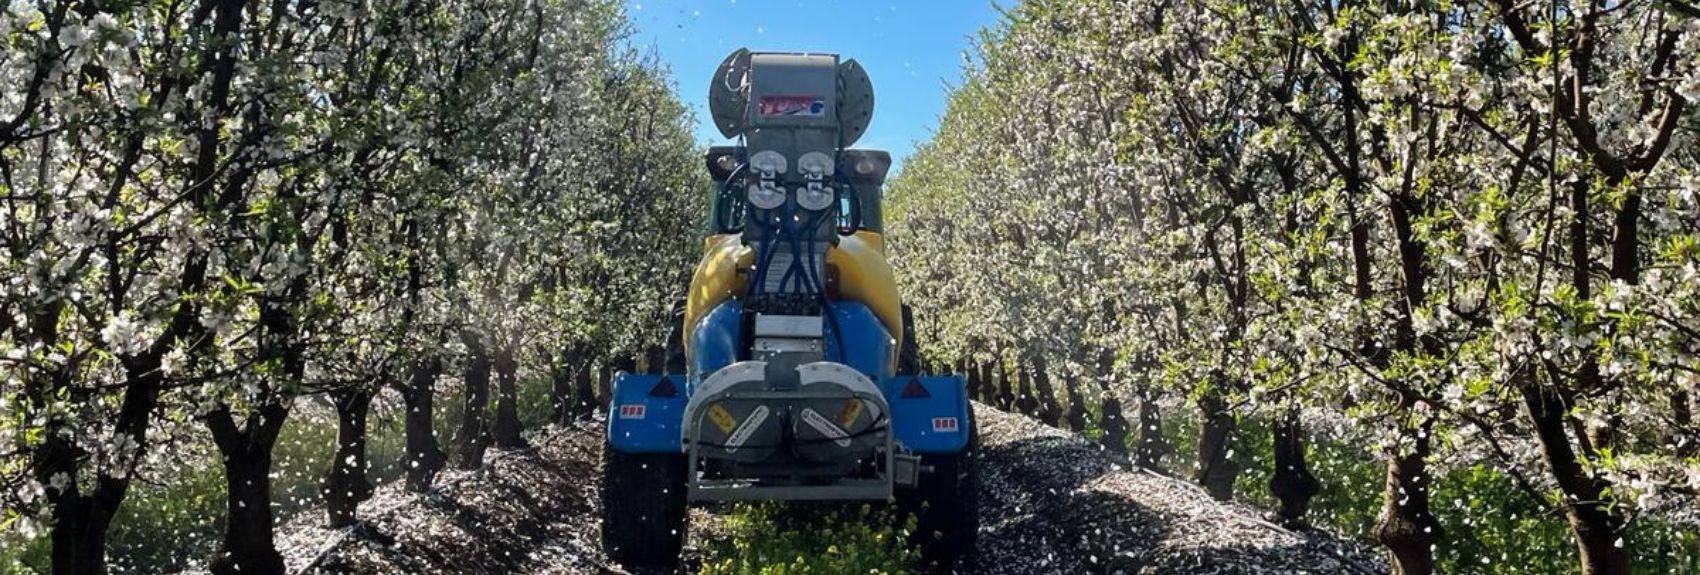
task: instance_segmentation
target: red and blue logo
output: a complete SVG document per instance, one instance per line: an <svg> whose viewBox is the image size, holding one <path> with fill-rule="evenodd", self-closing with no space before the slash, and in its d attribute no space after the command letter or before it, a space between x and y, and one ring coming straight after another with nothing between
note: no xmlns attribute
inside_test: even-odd
<svg viewBox="0 0 1700 575"><path fill-rule="evenodd" d="M758 114L764 116L809 116L816 117L825 115L825 104L824 99L818 96L778 95L760 97L758 104Z"/></svg>

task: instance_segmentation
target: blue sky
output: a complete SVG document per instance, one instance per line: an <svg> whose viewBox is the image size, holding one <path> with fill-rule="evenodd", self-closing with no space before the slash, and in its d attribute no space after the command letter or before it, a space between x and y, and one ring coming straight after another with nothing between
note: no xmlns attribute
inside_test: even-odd
<svg viewBox="0 0 1700 575"><path fill-rule="evenodd" d="M706 89L714 69L727 54L740 46L759 51L832 52L858 60L868 70L876 91L875 121L855 147L887 149L899 161L930 135L944 109L948 86L958 84L965 50L971 50L971 39L981 27L995 24L999 17L996 6L1011 6L1012 0L965 0L624 0L629 18L637 30L631 40L639 49L656 51L672 72L682 98L697 111L697 138L704 143L722 142L706 112Z"/></svg>

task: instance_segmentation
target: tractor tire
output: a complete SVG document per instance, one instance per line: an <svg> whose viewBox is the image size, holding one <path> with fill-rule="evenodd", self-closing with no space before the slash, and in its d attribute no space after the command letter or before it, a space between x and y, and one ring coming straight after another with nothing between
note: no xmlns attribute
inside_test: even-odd
<svg viewBox="0 0 1700 575"><path fill-rule="evenodd" d="M600 487L602 507L602 541L604 549L612 560L629 568L646 568L672 572L678 568L687 531L686 462L683 454L622 453L604 444L603 473Z"/></svg>
<svg viewBox="0 0 1700 575"><path fill-rule="evenodd" d="M906 521L911 516L915 518L915 530L910 537L910 543L918 548L924 565L933 570L947 570L973 555L979 528L979 486L977 442L977 428L971 428L973 434L967 446L961 453L950 455L924 455L922 464L932 466L932 472L922 471L915 489L898 492L898 516Z"/></svg>
<svg viewBox="0 0 1700 575"><path fill-rule="evenodd" d="M918 374L921 370L918 346L915 334L913 315L911 307L904 303L901 307L902 331L902 342L898 351L898 357L897 374Z"/></svg>

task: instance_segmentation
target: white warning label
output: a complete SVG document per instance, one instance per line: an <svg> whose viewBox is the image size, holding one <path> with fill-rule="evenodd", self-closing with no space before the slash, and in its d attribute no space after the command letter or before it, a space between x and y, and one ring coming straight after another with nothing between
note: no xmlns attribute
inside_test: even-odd
<svg viewBox="0 0 1700 575"><path fill-rule="evenodd" d="M758 407L736 428L728 439L725 448L728 453L736 452L751 436L760 425L769 416L769 409L766 405Z"/></svg>
<svg viewBox="0 0 1700 575"><path fill-rule="evenodd" d="M826 436L833 439L834 443L842 447L847 447L851 445L848 433L811 408L805 408L801 414L804 422Z"/></svg>

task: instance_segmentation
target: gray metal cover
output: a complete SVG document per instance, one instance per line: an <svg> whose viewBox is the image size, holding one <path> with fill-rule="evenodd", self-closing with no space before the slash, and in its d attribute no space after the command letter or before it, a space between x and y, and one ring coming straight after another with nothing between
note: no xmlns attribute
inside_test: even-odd
<svg viewBox="0 0 1700 575"><path fill-rule="evenodd" d="M841 129L839 146L847 148L855 143L863 134L871 123L874 110L874 93L870 78L864 68L854 59L843 61L839 66L838 79L839 79L838 112Z"/></svg>
<svg viewBox="0 0 1700 575"><path fill-rule="evenodd" d="M749 100L748 95L750 60L750 50L740 48L727 56L717 69L711 83L708 97L711 115L718 129L724 138L733 138L744 131Z"/></svg>
<svg viewBox="0 0 1700 575"><path fill-rule="evenodd" d="M836 147L850 147L863 135L871 123L874 109L874 90L866 70L854 59L838 62L836 55L818 55L767 53L754 53L741 47L727 56L720 65L711 81L708 98L711 115L722 137L731 138L760 127L751 120L769 125L806 126L840 130ZM770 95L808 95L806 91L789 94L785 90L811 89L827 100L822 118L836 121L833 127L795 118L769 123L758 117L761 95L753 92ZM753 67L765 68L759 83L765 88L757 90L752 79ZM835 67L829 87L820 84L828 67Z"/></svg>
<svg viewBox="0 0 1700 575"><path fill-rule="evenodd" d="M750 56L750 74L749 98L752 104L746 126L758 130L771 127L801 127L833 130L837 129L837 57L833 55L755 53ZM799 104L801 109L793 109L789 104Z"/></svg>

